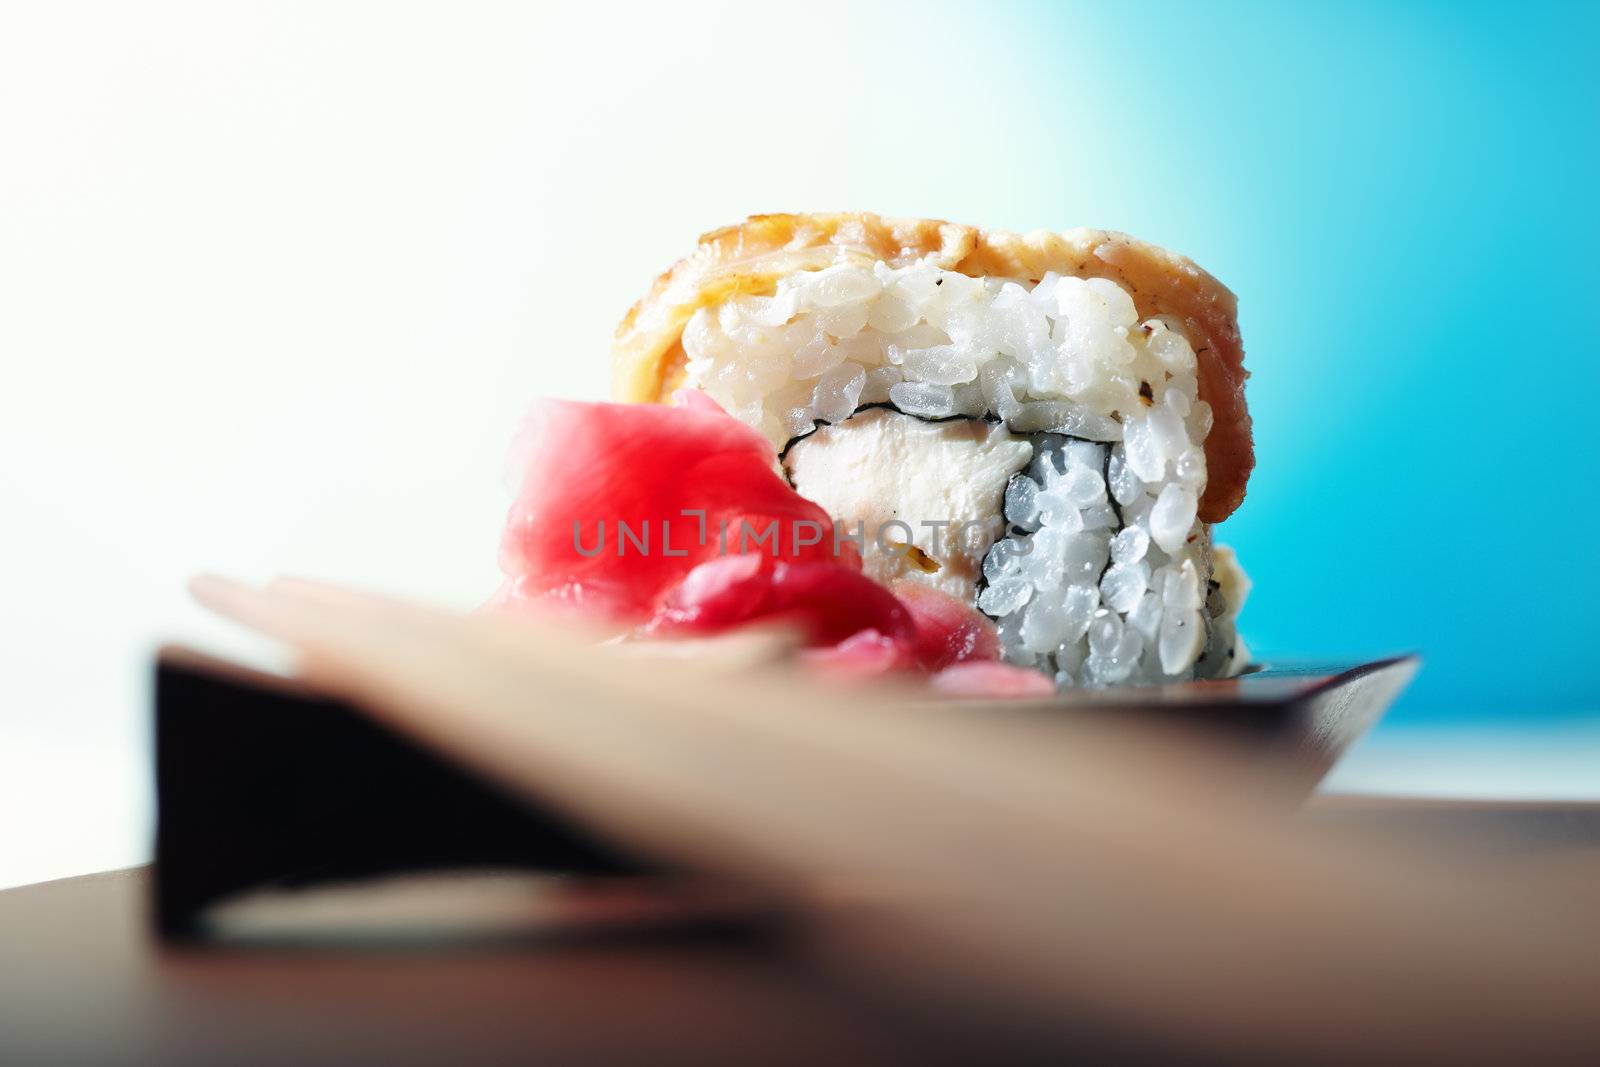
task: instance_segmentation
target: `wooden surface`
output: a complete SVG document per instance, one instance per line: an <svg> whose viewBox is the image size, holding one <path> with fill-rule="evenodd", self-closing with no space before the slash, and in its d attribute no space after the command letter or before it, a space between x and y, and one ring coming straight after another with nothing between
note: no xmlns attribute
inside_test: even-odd
<svg viewBox="0 0 1600 1067"><path fill-rule="evenodd" d="M138 867L0 892L0 1063L171 1064L270 1063L632 1063L647 1048L664 1061L690 1063L898 1063L888 1035L848 1005L811 986L756 946L727 939L581 943L417 950L172 948L153 941L146 924L147 869Z"/></svg>
<svg viewBox="0 0 1600 1067"><path fill-rule="evenodd" d="M154 943L145 927L146 870L132 869L0 891L0 1062L143 1064L430 1062L621 1063L898 1063L962 1059L927 1033L836 993L786 962L776 944L728 938L581 941L431 950L177 949ZM1472 803L1321 797L1303 816L1318 828L1360 827L1426 848L1459 849L1573 865L1600 875L1600 805Z"/></svg>

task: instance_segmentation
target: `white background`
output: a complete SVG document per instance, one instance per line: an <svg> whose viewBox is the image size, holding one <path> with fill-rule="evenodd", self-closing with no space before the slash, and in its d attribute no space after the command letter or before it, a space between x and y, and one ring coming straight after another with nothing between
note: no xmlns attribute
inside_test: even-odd
<svg viewBox="0 0 1600 1067"><path fill-rule="evenodd" d="M1111 139L1092 113L1056 115L1051 137L1027 137L983 114L1029 98L1042 76L1061 77L1067 57L1011 51L953 92L944 76L1027 36L1026 11L953 8L928 21L861 5L796 18L797 7L737 3L685 13L675 5L537 6L10 4L0 27L0 537L0 886L141 861L147 856L146 687L152 649L172 638L243 653L260 651L186 603L182 582L193 571L314 574L470 608L494 588L503 449L530 397L604 395L609 333L623 311L699 232L758 211L865 207L1018 227L1136 223L1114 174L1064 166L1066 145Z"/></svg>

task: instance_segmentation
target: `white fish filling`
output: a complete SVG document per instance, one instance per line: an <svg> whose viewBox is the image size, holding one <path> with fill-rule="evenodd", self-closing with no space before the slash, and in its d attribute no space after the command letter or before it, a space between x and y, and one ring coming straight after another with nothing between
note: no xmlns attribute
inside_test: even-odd
<svg viewBox="0 0 1600 1067"><path fill-rule="evenodd" d="M1234 624L1247 584L1226 549L1212 550L1210 527L1196 518L1207 477L1203 445L1214 416L1198 395L1197 358L1179 322L1158 318L1139 322L1132 296L1112 281L1047 275L1038 282L970 277L922 262L897 269L845 251L831 267L780 277L773 296L737 296L696 312L683 331L689 381L781 447L823 422L832 424L791 448L789 472L798 490L850 525L912 511L907 523L994 516L1001 495L1013 532L979 555L933 551L932 541L913 540L939 566L930 570L912 554L866 553L874 577L912 577L968 599L997 620L1008 659L1052 674L1061 686L1140 683L1231 675L1246 661ZM924 423L861 406L886 403L919 419L996 416L1004 425L977 438L972 422ZM1036 452L1031 467L998 493L999 471L1025 466L1010 445Z"/></svg>
<svg viewBox="0 0 1600 1067"><path fill-rule="evenodd" d="M892 411L870 408L835 426L824 426L790 446L784 458L785 471L795 489L824 508L851 533L861 536L864 568L869 575L885 583L911 576L972 603L984 557L1003 532L1002 504L1008 482L1033 458L1033 446L999 424L969 418L933 423ZM915 553L899 547L910 544Z"/></svg>

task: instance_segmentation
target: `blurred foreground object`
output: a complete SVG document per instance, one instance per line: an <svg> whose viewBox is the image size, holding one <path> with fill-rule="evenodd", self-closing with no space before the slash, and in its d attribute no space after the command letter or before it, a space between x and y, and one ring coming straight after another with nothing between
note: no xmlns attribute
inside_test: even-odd
<svg viewBox="0 0 1600 1067"><path fill-rule="evenodd" d="M1452 854L1421 860L1379 837L1314 833L1290 817L1256 755L1189 726L932 705L887 690L827 689L772 669L720 676L666 661L619 671L617 655L525 621L461 617L297 582L259 591L211 579L195 587L209 605L300 650L306 684L364 707L376 720L557 811L629 852L720 879L771 900L801 926L790 948L854 993L895 1005L924 1024L971 1034L1020 1034L1037 1054L1276 1062L1594 1060L1600 1036L1592 1006L1600 968L1591 945L1597 882L1530 859L1513 867Z"/></svg>

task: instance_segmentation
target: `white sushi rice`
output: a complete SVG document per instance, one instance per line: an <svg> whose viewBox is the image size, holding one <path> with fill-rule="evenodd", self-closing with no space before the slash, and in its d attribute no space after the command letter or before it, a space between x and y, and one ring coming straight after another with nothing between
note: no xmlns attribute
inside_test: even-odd
<svg viewBox="0 0 1600 1067"><path fill-rule="evenodd" d="M998 278L979 279L920 263L896 269L843 253L834 266L780 278L773 296L737 296L698 311L686 326L687 381L763 432L778 447L831 423L836 436L864 406L888 404L922 420L964 416L999 420L1013 435L1035 442L1029 470L1012 479L1003 496L1012 532L987 551L979 579L951 590L949 574L927 580L948 590L964 594L997 621L1010 660L1051 673L1061 686L1126 684L1233 674L1246 661L1233 626L1246 585L1229 552L1212 549L1209 525L1198 521L1197 507L1207 481L1203 445L1214 418L1209 406L1198 398L1197 358L1178 321L1137 319L1133 298L1113 281L1048 275L1035 284ZM938 471L894 468L894 478L938 478ZM984 515L917 515L914 520L985 519Z"/></svg>

